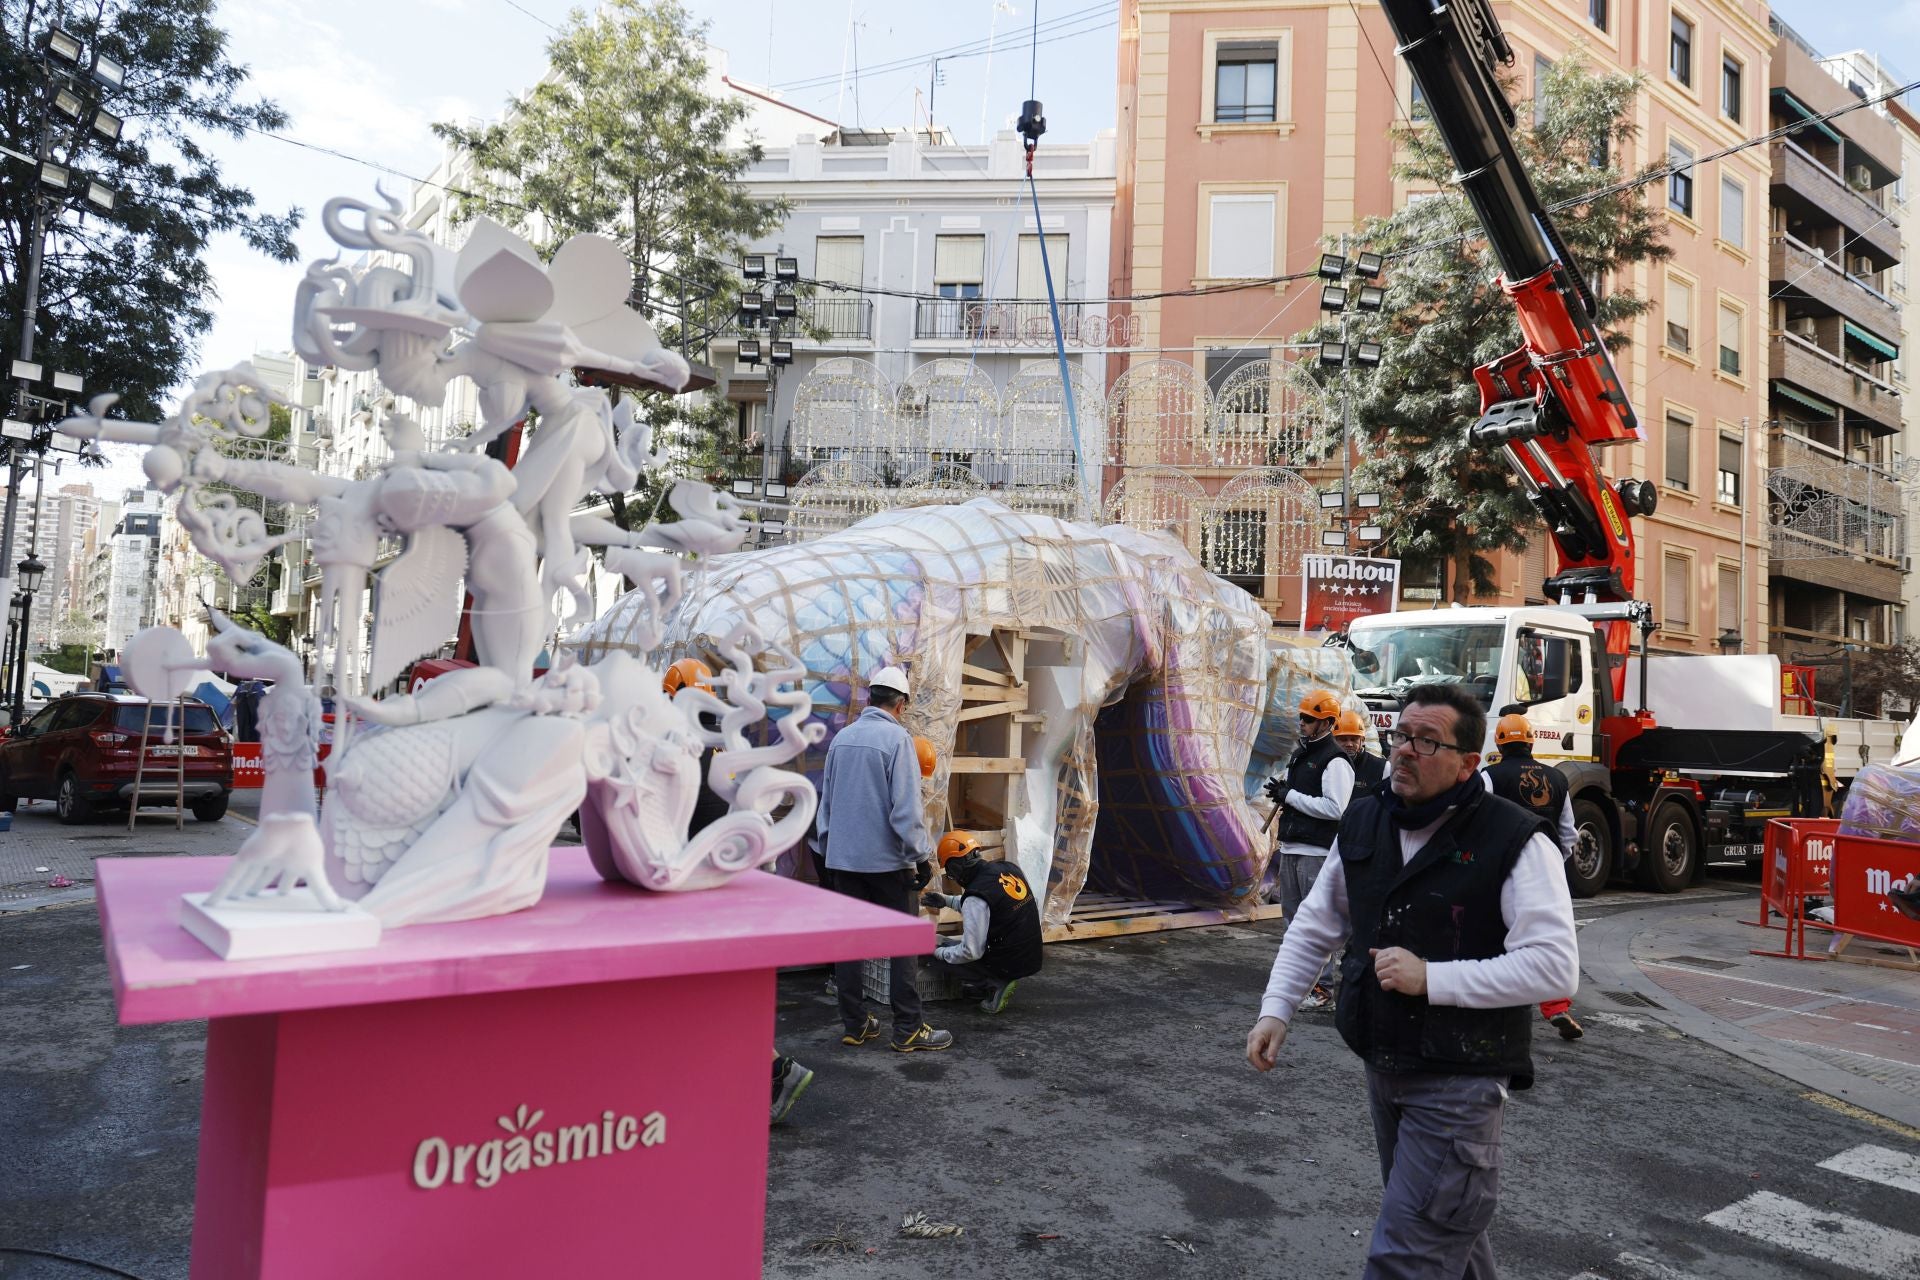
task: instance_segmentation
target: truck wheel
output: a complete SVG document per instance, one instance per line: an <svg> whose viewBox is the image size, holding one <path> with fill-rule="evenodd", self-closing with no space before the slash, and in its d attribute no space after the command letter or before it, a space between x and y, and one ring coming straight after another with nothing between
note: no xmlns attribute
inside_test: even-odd
<svg viewBox="0 0 1920 1280"><path fill-rule="evenodd" d="M1600 806L1592 801L1578 800L1571 805L1576 834L1575 846L1564 863L1570 891L1573 897L1582 899L1591 897L1605 887L1613 870L1612 831Z"/></svg>
<svg viewBox="0 0 1920 1280"><path fill-rule="evenodd" d="M1678 893L1690 884L1698 865L1698 843L1691 817L1683 804L1667 800L1656 809L1647 830L1636 873L1642 887L1661 893Z"/></svg>

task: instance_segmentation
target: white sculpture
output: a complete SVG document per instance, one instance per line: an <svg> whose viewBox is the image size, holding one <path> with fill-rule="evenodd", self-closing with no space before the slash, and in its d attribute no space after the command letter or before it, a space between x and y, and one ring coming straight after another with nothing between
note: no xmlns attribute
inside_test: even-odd
<svg viewBox="0 0 1920 1280"><path fill-rule="evenodd" d="M216 613L208 657L182 656L178 633L147 642L155 661L136 664L135 688L157 699L170 694L182 665L274 680L261 706L266 782L261 825L206 904L231 931L234 911L305 881L318 906L385 926L466 919L525 908L540 898L552 839L575 809L602 876L658 889L704 889L772 861L809 827L816 798L804 777L782 768L818 739L797 661L742 627L722 644L721 696L694 689L669 702L659 672L624 654L586 668L565 662L535 678L535 657L556 640L562 599L571 618L585 608L590 547L606 547L609 566L641 582L652 638L682 593L682 563L737 548L747 526L737 503L702 484L678 480L667 497L681 521L630 532L577 508L589 494L630 491L641 471L664 465L645 427L595 383L678 390L689 369L626 304L633 274L619 245L596 235L575 236L545 265L520 237L483 218L457 256L403 226L398 205L332 200L322 221L341 246L387 257L358 273L333 261L311 265L295 299L294 344L309 362L377 372L389 394L437 404L455 377L473 380L484 420L470 437L430 451L408 414L382 404L392 457L375 476L350 481L283 462L227 458L223 442L264 435L274 399L249 365L206 376L161 425L107 419L115 397L101 396L60 430L75 437L145 443L148 479L178 497L178 516L202 552L242 581L290 534L275 535L215 483L318 509L307 535L323 576L318 638L338 710L325 805L315 819L312 782L320 708L295 655ZM375 696L456 630L462 591L468 595L476 666L440 676L409 696ZM714 749L707 782L732 811L690 839L687 830L706 749ZM479 451L533 409L539 417L514 471ZM398 536L405 550L375 576L369 641L360 606L381 539ZM745 732L774 708L780 716L767 745L751 746ZM284 902L274 902L274 928L291 917Z"/></svg>

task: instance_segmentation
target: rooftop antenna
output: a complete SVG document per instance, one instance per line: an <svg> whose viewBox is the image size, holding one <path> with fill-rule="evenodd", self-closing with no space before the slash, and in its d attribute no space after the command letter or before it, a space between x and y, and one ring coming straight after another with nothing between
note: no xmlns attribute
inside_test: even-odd
<svg viewBox="0 0 1920 1280"><path fill-rule="evenodd" d="M980 143L988 143L987 124L988 105L991 97L991 70L998 17L1003 13L1012 17L1016 12L1009 0L996 0L991 16L985 67L983 74L983 96L979 129Z"/></svg>

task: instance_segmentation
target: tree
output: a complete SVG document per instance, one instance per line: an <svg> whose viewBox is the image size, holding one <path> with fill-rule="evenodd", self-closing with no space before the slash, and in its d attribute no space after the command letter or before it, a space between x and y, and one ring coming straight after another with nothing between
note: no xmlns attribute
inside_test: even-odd
<svg viewBox="0 0 1920 1280"><path fill-rule="evenodd" d="M1920 641L1908 640L1884 649L1867 649L1854 654L1851 663L1852 685L1852 713L1857 716L1876 717L1881 715L1882 697L1888 695L1906 699L1911 706L1920 707ZM1838 704L1846 694L1842 664L1835 660L1822 667L1819 677L1822 701Z"/></svg>
<svg viewBox="0 0 1920 1280"><path fill-rule="evenodd" d="M1387 218L1369 220L1347 244L1349 255L1364 250L1389 255L1438 242L1441 246L1388 261L1387 302L1382 312L1350 315L1348 341L1379 341L1383 355L1377 369L1349 371L1345 379L1352 406L1358 486L1391 495L1382 514L1386 551L1417 562L1449 562L1452 599L1493 593L1491 551L1521 549L1545 532L1499 452L1473 448L1466 433L1479 414L1479 394L1471 370L1521 345L1516 309L1492 283L1498 269L1465 196L1449 185L1454 166L1434 128L1417 122L1396 127L1396 177L1441 191ZM1543 202L1552 206L1622 180L1615 163L1635 134L1633 104L1644 83L1639 75L1593 72L1576 49L1545 76L1545 120L1523 108L1515 142ZM1642 186L1584 201L1553 215L1580 273L1590 280L1617 279L1622 268L1671 256ZM1610 287L1601 294L1596 321L1612 351L1627 345L1619 329L1648 310L1647 300L1624 288ZM1337 324L1323 321L1306 335L1310 342L1338 336ZM1338 406L1340 390L1329 386L1328 405ZM1329 431L1338 431L1337 409L1329 409Z"/></svg>
<svg viewBox="0 0 1920 1280"><path fill-rule="evenodd" d="M679 0L609 0L591 14L577 9L549 45L550 71L531 92L509 104L504 121L474 128L438 123L434 131L471 157L478 171L469 193L456 200L457 217L485 214L517 230L548 255L574 233L593 230L623 243L637 270L632 304L655 323L665 344L703 346L713 319L731 315L739 251L752 239L767 235L783 221L785 205L754 199L736 182L763 153L758 143L737 144L748 110L740 99L715 97L705 90L704 23L696 22ZM703 398L642 394L639 403L659 442L692 459L696 471L707 463L730 416L726 404ZM611 505L624 526L629 504L643 513L655 505L650 491L631 504L618 497ZM712 308L682 305L689 300L713 300Z"/></svg>
<svg viewBox="0 0 1920 1280"><path fill-rule="evenodd" d="M59 129L51 153L117 193L112 213L62 214L46 244L35 352L51 368L81 371L89 389L118 392L121 412L150 421L163 417L161 398L189 374L216 295L203 255L213 234L231 231L276 261L294 261L298 209L278 217L259 212L249 191L228 181L202 141L210 131L233 136L282 128L288 116L271 101L246 94L248 72L228 59L225 33L211 20L215 0L92 0L87 5L57 7L30 0L0 0L0 141L31 154L41 122ZM85 95L126 122L116 141L73 128L45 102L49 82L39 49L52 16L64 10L63 28L125 67L124 86L114 90L86 87ZM17 352L37 187L24 163L7 159L7 181L0 184L0 278L7 304L0 316L0 339L9 355Z"/></svg>

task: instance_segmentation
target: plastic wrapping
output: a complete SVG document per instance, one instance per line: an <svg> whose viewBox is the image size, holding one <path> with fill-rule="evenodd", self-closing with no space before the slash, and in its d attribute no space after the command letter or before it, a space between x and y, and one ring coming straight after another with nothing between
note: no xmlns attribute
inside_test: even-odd
<svg viewBox="0 0 1920 1280"><path fill-rule="evenodd" d="M1048 885L1044 918L1063 924L1083 886L1224 906L1246 900L1264 873L1268 846L1242 787L1277 668L1267 642L1272 623L1251 597L1208 573L1172 538L1117 526L1097 528L1009 508L987 497L960 504L892 510L806 543L720 557L695 579L668 621L660 659L701 654L743 618L802 660L815 714L834 733L865 703L865 678L889 663L906 667L914 689L907 726L935 742L942 759L923 787L929 829L946 829L950 770L969 638L1020 630L1044 644L1044 654L1028 661L1026 685L1036 724L1026 740L1023 798L1006 817L1015 834L1014 856L1032 883ZM638 600L629 595L598 621L580 644L586 659L629 646ZM818 770L826 743L807 757L808 769Z"/></svg>
<svg viewBox="0 0 1920 1280"><path fill-rule="evenodd" d="M1920 768L1869 764L1862 768L1848 790L1842 809L1840 830L1841 834L1920 842Z"/></svg>

